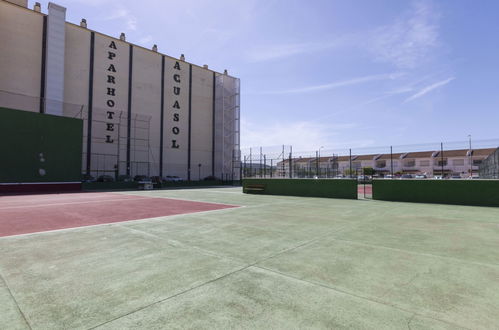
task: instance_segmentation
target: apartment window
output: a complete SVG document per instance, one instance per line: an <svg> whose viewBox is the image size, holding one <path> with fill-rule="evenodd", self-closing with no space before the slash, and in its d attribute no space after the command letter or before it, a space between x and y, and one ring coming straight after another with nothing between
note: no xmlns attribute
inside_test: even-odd
<svg viewBox="0 0 499 330"><path fill-rule="evenodd" d="M464 159L454 159L452 162L453 165L456 166L464 166Z"/></svg>
<svg viewBox="0 0 499 330"><path fill-rule="evenodd" d="M473 163L474 166L479 166L482 162L484 160L480 159L476 160L474 158Z"/></svg>
<svg viewBox="0 0 499 330"><path fill-rule="evenodd" d="M379 168L385 168L386 166L386 160L380 160L382 161L377 161L376 163L376 167Z"/></svg>
<svg viewBox="0 0 499 330"><path fill-rule="evenodd" d="M415 167L415 164L416 166L415 160L406 160L405 163L405 165L403 166L408 167Z"/></svg>
<svg viewBox="0 0 499 330"><path fill-rule="evenodd" d="M434 163L438 166L447 166L447 160L439 160Z"/></svg>
<svg viewBox="0 0 499 330"><path fill-rule="evenodd" d="M361 168L361 162L353 162L352 166L354 167L352 168L359 169Z"/></svg>
<svg viewBox="0 0 499 330"><path fill-rule="evenodd" d="M428 166L430 165L430 161L428 160L422 160L419 162L420 166Z"/></svg>

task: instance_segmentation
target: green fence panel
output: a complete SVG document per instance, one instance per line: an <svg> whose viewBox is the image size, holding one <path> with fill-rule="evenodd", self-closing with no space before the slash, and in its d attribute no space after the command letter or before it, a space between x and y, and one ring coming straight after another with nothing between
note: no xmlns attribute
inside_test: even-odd
<svg viewBox="0 0 499 330"><path fill-rule="evenodd" d="M373 199L379 200L408 202L431 203L484 206L499 206L499 181L489 180L385 180L382 179L373 181Z"/></svg>
<svg viewBox="0 0 499 330"><path fill-rule="evenodd" d="M314 197L342 198L349 199L357 199L357 181L346 179L243 179L243 192L248 193L278 195Z"/></svg>
<svg viewBox="0 0 499 330"><path fill-rule="evenodd" d="M4 108L0 108L0 183L36 182L79 182L81 177L83 120Z"/></svg>

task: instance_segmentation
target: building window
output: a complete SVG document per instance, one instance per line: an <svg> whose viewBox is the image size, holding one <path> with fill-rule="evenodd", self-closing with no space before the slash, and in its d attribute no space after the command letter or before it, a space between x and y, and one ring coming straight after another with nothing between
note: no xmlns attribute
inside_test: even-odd
<svg viewBox="0 0 499 330"><path fill-rule="evenodd" d="M430 161L428 160L422 160L419 162L420 166L430 166Z"/></svg>
<svg viewBox="0 0 499 330"><path fill-rule="evenodd" d="M454 159L452 162L453 165L456 166L464 166L464 159Z"/></svg>
<svg viewBox="0 0 499 330"><path fill-rule="evenodd" d="M438 166L447 166L447 160L442 160L438 159L440 160L435 161L435 164Z"/></svg>
<svg viewBox="0 0 499 330"><path fill-rule="evenodd" d="M480 159L476 160L474 158L473 163L474 166L479 166L482 162L484 160Z"/></svg>
<svg viewBox="0 0 499 330"><path fill-rule="evenodd" d="M381 160L376 162L376 167L379 168L385 168L386 166L386 160Z"/></svg>
<svg viewBox="0 0 499 330"><path fill-rule="evenodd" d="M416 163L415 164L415 160L411 159L413 160L406 160L404 166L407 167L415 167Z"/></svg>

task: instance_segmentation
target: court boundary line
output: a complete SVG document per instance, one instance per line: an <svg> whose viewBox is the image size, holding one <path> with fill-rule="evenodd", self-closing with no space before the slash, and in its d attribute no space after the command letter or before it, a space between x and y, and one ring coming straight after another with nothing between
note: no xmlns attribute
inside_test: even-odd
<svg viewBox="0 0 499 330"><path fill-rule="evenodd" d="M121 224L126 223L144 221L156 221L161 218L169 218L178 217L186 215L199 214L204 213L224 211L243 208L247 206L233 206L235 207L222 208L213 210L199 211L178 214L161 216L157 217L120 221L105 223L96 224L76 227L64 228L36 232L30 233L25 233L14 235L4 236L0 236L0 240L19 238L23 238L27 236L34 235L49 233L54 233L62 231L67 231L76 230L84 228L104 226L109 226Z"/></svg>
<svg viewBox="0 0 499 330"><path fill-rule="evenodd" d="M52 203L48 204L26 205L14 206L0 207L0 211L9 209L22 208L44 207L48 206L69 205L83 204L96 203L101 203L119 201L132 201L148 199L165 199L182 201L186 201L196 203L201 203L218 205L222 205L232 207L238 207L239 205L230 204L213 202L199 201L183 199L164 197L155 197L138 195L130 194L124 194L125 196L137 197L133 199L120 198L122 199L108 199L87 201L75 202ZM118 196L123 195L121 194L115 194Z"/></svg>
<svg viewBox="0 0 499 330"><path fill-rule="evenodd" d="M0 272L0 278L5 285L5 287L7 290L22 318L30 330L32 329L31 325L28 321L27 317L26 316L20 307L18 302L17 300L13 294L6 280L2 274Z"/></svg>

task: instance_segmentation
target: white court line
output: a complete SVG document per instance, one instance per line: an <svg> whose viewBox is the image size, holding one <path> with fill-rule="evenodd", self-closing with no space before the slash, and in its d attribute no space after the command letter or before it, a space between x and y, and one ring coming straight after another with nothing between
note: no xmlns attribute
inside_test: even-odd
<svg viewBox="0 0 499 330"><path fill-rule="evenodd" d="M100 200L76 202L56 203L48 204L24 205L20 206L0 207L0 210L12 209L23 208L31 208L36 207L34 208L49 206L70 205L80 204L97 203L101 203L119 201L131 201L149 199L151 199L147 197L143 198L125 199L124 199Z"/></svg>
<svg viewBox="0 0 499 330"><path fill-rule="evenodd" d="M166 196L147 196L150 198L154 198L167 199L183 201L195 202L211 204L215 204L228 206L237 207L242 207L242 205L229 204L220 202L216 202L199 200L190 199L174 197L174 198ZM130 192L123 192L120 194L135 196L145 196L142 194L138 194Z"/></svg>
<svg viewBox="0 0 499 330"><path fill-rule="evenodd" d="M68 231L79 230L87 228L118 225L122 224L138 222L149 222L159 221L163 218L171 219L188 215L202 215L206 213L225 211L229 211L234 209L243 208L246 206L236 206L236 207L220 209L211 210L203 211L197 211L186 213L162 216L150 218L137 219L105 223L75 227L65 228L50 230L28 233L13 235L6 236L0 237L0 241L8 239L21 238L28 236L39 235L47 233L54 233Z"/></svg>
<svg viewBox="0 0 499 330"><path fill-rule="evenodd" d="M218 205L222 205L232 207L240 207L241 205L204 201L193 200L176 198L157 196L145 196L141 194L129 194L123 193L122 195L126 196L137 197L132 199L122 199L96 200L89 201L75 202L58 203L44 204L28 205L16 206L0 207L0 210L5 210L9 209L41 207L49 206L68 205L84 204L93 203L98 203L120 201L131 201L151 199L165 199L172 200L187 201L197 203L213 204Z"/></svg>

